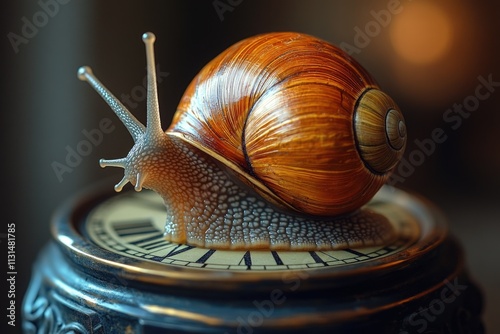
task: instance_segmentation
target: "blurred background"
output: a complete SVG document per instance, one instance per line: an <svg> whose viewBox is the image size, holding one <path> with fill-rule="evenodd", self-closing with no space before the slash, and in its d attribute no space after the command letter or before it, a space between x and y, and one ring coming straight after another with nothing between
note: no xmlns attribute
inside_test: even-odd
<svg viewBox="0 0 500 334"><path fill-rule="evenodd" d="M405 158L391 181L395 185L419 193L433 201L448 217L451 229L465 248L468 268L483 290L486 300L484 319L489 333L500 333L500 224L500 144L498 126L500 122L500 43L498 38L500 3L493 1L436 0L278 1L235 0L126 2L114 0L106 1L43 0L2 3L2 74L1 125L2 227L0 237L4 238L9 223L16 223L18 330L21 326L20 311L21 302L31 274L31 267L39 251L50 239L49 223L52 213L62 201L90 184L109 177L121 180L122 170L98 167L98 158L124 157L133 143L128 133L94 91L77 79L76 72L80 65L92 66L96 74L131 110L140 120L145 121L145 101L143 80L146 75L144 49L140 36L144 31L152 31L157 35L156 58L162 81L159 85L160 103L164 128L168 125L185 88L202 66L231 44L255 34L273 31L295 31L311 34L341 46L373 74L383 89L397 101L405 115L409 136ZM105 117L111 119L113 130L91 147L81 146L86 134L98 128ZM82 149L86 155L67 164L68 151ZM432 138L436 128L440 130L439 142Z"/></svg>

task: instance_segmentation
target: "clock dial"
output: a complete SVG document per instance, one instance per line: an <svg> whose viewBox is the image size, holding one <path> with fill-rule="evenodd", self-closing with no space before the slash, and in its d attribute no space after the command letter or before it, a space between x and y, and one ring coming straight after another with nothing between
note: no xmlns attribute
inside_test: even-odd
<svg viewBox="0 0 500 334"><path fill-rule="evenodd" d="M196 269L208 269L238 271L262 271L299 270L342 267L357 264L372 263L410 248L422 237L423 232L420 215L428 213L421 210L417 212L410 210L407 204L394 202L394 190L383 190L367 205L372 209L387 216L398 230L400 237L394 243L382 246L330 251L273 251L217 250L197 247L169 242L162 237L166 216L162 199L152 191L130 192L114 196L104 201L91 211L86 219L85 230L90 240L100 247L121 256L134 258L167 266L177 266Z"/></svg>

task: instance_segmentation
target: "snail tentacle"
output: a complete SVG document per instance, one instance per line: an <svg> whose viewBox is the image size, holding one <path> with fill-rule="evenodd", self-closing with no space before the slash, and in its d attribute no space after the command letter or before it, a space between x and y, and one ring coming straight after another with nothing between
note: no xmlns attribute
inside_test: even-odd
<svg viewBox="0 0 500 334"><path fill-rule="evenodd" d="M90 67L87 66L83 66L78 69L78 77L80 80L88 82L94 89L104 100L111 108L114 113L118 116L129 132L135 142L145 133L145 126L140 122L133 115L94 75Z"/></svg>
<svg viewBox="0 0 500 334"><path fill-rule="evenodd" d="M121 192L123 188L129 181L126 175L124 175L122 179L114 186L115 191L117 192Z"/></svg>
<svg viewBox="0 0 500 334"><path fill-rule="evenodd" d="M146 179L147 173L143 172L145 173L138 172L140 173L137 173L136 182L134 189L139 192L140 191L142 190L142 187Z"/></svg>
<svg viewBox="0 0 500 334"><path fill-rule="evenodd" d="M123 158L119 159L111 159L113 160L101 159L99 161L100 167L104 168L107 167L114 167L125 168L126 166L126 158Z"/></svg>
<svg viewBox="0 0 500 334"><path fill-rule="evenodd" d="M154 55L154 42L156 38L154 34L150 32L144 33L142 38L146 49L147 71L147 119L146 136L155 136L163 132L161 125L160 113L157 90L156 73Z"/></svg>
<svg viewBox="0 0 500 334"><path fill-rule="evenodd" d="M89 67L80 67L78 74L80 79L88 82L105 100L130 132L134 140L135 144L127 156L124 158L108 160L104 159L100 160L100 167L119 167L125 169L124 175L121 181L114 187L118 193L128 182L133 183L136 191L141 191L146 182L146 179L149 174L148 169L156 169L153 156L156 156L156 161L159 161L158 156L162 155L162 144L166 136L161 127L159 108L156 83L156 74L153 48L155 37L153 33L145 33L142 38L146 49L148 90L147 91L147 125L146 127L135 118L121 103L93 74Z"/></svg>

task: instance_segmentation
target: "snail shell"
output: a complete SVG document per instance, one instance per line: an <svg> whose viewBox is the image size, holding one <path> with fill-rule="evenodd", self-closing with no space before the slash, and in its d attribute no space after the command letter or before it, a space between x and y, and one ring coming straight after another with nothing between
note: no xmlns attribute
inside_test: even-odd
<svg viewBox="0 0 500 334"><path fill-rule="evenodd" d="M332 249L384 243L394 239L395 231L385 217L360 208L369 201L384 183L402 156L406 142L406 130L402 114L392 99L380 90L371 76L353 59L335 46L311 36L295 33L271 33L248 38L232 46L206 65L190 84L181 100L172 123L165 133L161 128L154 67L153 34L147 33L142 36L146 46L148 69L148 119L146 128L97 80L88 67L79 68L79 78L88 81L113 109L132 135L135 144L125 159L101 160L101 165L125 168L124 178L114 187L118 191L130 181L138 191L144 187L152 189L163 197L167 208L166 238L172 241L214 248L245 249L259 248L305 250Z"/></svg>
<svg viewBox="0 0 500 334"><path fill-rule="evenodd" d="M272 33L249 38L232 46L206 65L187 88L168 131L183 134L186 140L221 161L228 160L237 166L239 174L253 184L263 184L256 189L263 194L271 193L278 204L307 214L331 216L351 212L368 202L380 188L402 156L406 140L406 132L403 117L394 101L379 89L372 77L354 60L341 50L326 42L307 35L295 33Z"/></svg>

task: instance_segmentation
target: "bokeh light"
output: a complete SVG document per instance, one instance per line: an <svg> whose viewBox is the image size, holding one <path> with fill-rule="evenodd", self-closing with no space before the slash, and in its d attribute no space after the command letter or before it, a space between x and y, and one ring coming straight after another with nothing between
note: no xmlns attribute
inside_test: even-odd
<svg viewBox="0 0 500 334"><path fill-rule="evenodd" d="M436 113L442 113L442 109L470 94L471 85L476 79L479 73L483 73L482 64L476 60L484 55L484 45L478 37L483 33L478 17L474 14L473 5L448 1L436 2L423 0L418 2L414 1L405 5L400 13L394 16L388 31L387 46L391 55L387 63L390 67L395 91L403 97L407 102L420 110L420 117L432 116Z"/></svg>
<svg viewBox="0 0 500 334"><path fill-rule="evenodd" d="M424 2L412 3L411 6L407 6L401 14L395 17L390 32L391 43L396 53L404 59L410 62L418 64L428 64L436 61L446 56L450 48L452 41L455 36L451 22L444 10L432 3Z"/></svg>

